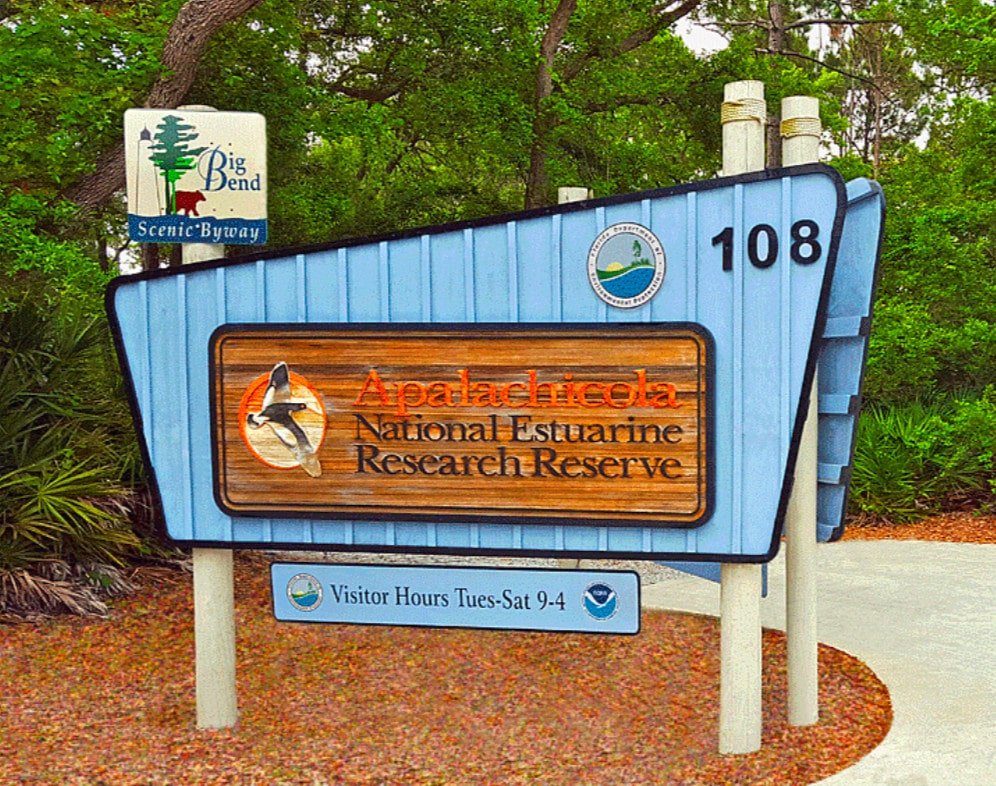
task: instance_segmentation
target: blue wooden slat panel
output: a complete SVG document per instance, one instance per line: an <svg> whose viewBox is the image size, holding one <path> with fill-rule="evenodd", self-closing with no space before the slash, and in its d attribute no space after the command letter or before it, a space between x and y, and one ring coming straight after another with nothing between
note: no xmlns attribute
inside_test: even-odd
<svg viewBox="0 0 996 786"><path fill-rule="evenodd" d="M385 311L381 289L382 284L389 293L389 282L381 280L382 274L378 244L370 244L346 249L346 295L348 306L348 322L378 322L387 318Z"/></svg>
<svg viewBox="0 0 996 786"><path fill-rule="evenodd" d="M864 360L866 354L881 235L884 201L880 187L871 181L860 179L847 184L848 203L837 261L831 285L827 320L823 335L825 342L819 360L819 407L817 518L817 537L822 543L840 536L842 531L859 404ZM695 563L669 561L662 564L715 581L719 581L719 563ZM782 335L788 340L788 330Z"/></svg>
<svg viewBox="0 0 996 786"><path fill-rule="evenodd" d="M815 304L826 285L838 206L843 206L842 184L827 168L808 167L523 214L510 221L437 228L331 249L321 249L124 279L112 286L110 304L161 493L170 536L184 542L272 544L356 548L426 548L442 550L649 555L682 555L692 560L721 556L757 561L770 558L777 547L775 527L782 501L780 492L815 322ZM715 337L714 433L716 441L713 516L699 528L569 526L518 523L432 523L228 518L219 511L211 493L209 412L211 396L205 368L210 333L224 323L331 322L414 322L442 323L505 322L591 323L692 321L704 326ZM663 242L669 267L660 293L641 307L624 310L609 307L595 295L587 279L587 254L598 231L623 220L649 226ZM788 259L788 227L801 217L816 220L825 251L814 265L797 265ZM769 223L783 239L778 258L770 268L750 264L743 242L752 226ZM737 239L733 272L723 271L721 250L711 239L729 225ZM188 418L189 430L174 427Z"/></svg>
<svg viewBox="0 0 996 786"><path fill-rule="evenodd" d="M866 317L856 316L839 316L829 318L824 333L824 338L845 338L866 335L868 330L869 325Z"/></svg>
<svg viewBox="0 0 996 786"><path fill-rule="evenodd" d="M512 320L509 308L509 301L505 294L509 291L510 283L506 229L503 225L479 228L474 234L474 245L476 257L474 269L474 280L475 302L477 321L486 322L507 322Z"/></svg>
<svg viewBox="0 0 996 786"><path fill-rule="evenodd" d="M599 233L597 210L587 210L579 212L567 212L561 216L561 243L560 278L563 295L562 300L562 322L591 323L600 321L600 301L595 297L587 278L587 273L585 264L592 239Z"/></svg>
<svg viewBox="0 0 996 786"><path fill-rule="evenodd" d="M841 415L854 414L858 409L860 402L858 396L853 394L820 394L818 400L818 411L820 415Z"/></svg>
<svg viewBox="0 0 996 786"><path fill-rule="evenodd" d="M820 399L818 459L821 465L838 466L842 471L826 477L822 471L817 493L818 538L822 541L836 539L843 531L848 481L852 464L864 363L866 357L883 224L885 204L881 189L877 184L864 178L847 183L848 203L828 308L828 318L819 363L819 393ZM848 400L847 410L842 411L840 404L824 409L822 402Z"/></svg>
<svg viewBox="0 0 996 786"><path fill-rule="evenodd" d="M840 484L846 482L847 475L849 474L849 467L843 465L819 462L817 474L819 483L828 484Z"/></svg>
<svg viewBox="0 0 996 786"><path fill-rule="evenodd" d="M410 238L390 245L388 249L389 255L386 273L388 284L387 291L389 296L388 300L389 322L420 322L422 317L421 262L421 246L419 238Z"/></svg>

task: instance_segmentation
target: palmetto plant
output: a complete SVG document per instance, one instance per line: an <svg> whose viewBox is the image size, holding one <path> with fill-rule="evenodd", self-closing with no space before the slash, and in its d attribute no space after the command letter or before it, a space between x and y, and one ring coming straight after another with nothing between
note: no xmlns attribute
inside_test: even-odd
<svg viewBox="0 0 996 786"><path fill-rule="evenodd" d="M99 611L99 599L86 597L86 589L73 590L66 577L90 577L99 584L114 584L113 573L97 565L123 566L127 555L139 545L128 524L119 475L130 459L122 459L124 418L114 394L105 325L99 320L85 317L70 304L44 311L27 297L0 315L0 608L32 608L44 611L59 609Z"/></svg>
<svg viewBox="0 0 996 786"><path fill-rule="evenodd" d="M953 497L968 496L983 504L987 498L991 501L996 479L996 391L989 389L982 396L938 399L930 402L916 402L894 407L872 407L861 414L850 492L851 506L864 513L897 521L908 521L939 511Z"/></svg>

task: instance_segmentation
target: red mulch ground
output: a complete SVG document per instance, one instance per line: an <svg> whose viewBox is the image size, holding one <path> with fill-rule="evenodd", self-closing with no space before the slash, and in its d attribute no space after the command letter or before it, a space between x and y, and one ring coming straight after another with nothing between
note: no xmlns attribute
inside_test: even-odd
<svg viewBox="0 0 996 786"><path fill-rule="evenodd" d="M899 524L883 522L857 520L847 522L842 540L860 540L883 539L936 541L991 544L996 543L996 515L986 515L970 512L955 512L936 516L919 521Z"/></svg>
<svg viewBox="0 0 996 786"><path fill-rule="evenodd" d="M891 707L885 687L861 661L829 647L819 647L821 722L807 729L787 726L784 635L764 631L764 736L761 751L743 757L717 755L719 640L718 620L674 613L645 612L640 636L622 637L290 624L272 621L265 564L258 558L240 557L236 567L240 722L237 731L195 731L191 592L189 576L146 572L141 591L118 604L109 620L58 619L35 625L0 626L0 783L104 785L199 784L433 784L439 786L506 784L622 785L627 784L806 784L847 767L879 744L891 724Z"/></svg>

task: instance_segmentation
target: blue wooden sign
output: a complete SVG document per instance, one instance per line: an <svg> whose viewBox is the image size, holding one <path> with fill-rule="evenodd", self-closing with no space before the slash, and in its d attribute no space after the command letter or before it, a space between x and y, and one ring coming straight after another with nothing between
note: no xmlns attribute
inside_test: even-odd
<svg viewBox="0 0 996 786"><path fill-rule="evenodd" d="M108 307L144 450L171 539L184 544L255 548L284 547L347 550L705 560L765 562L776 554L801 427L800 403L814 376L846 204L844 184L833 169L808 165L319 247L280 251L119 278L108 289ZM487 516L474 515L483 478L447 487L449 515L405 517L390 499L391 516L359 516L357 495L344 506L322 504L337 488L329 473L347 471L348 460L323 454L325 430L349 432L356 414L320 406L324 392L314 379L341 379L350 362L363 385L353 403L385 405L383 417L413 417L421 412L397 413L399 390L409 401L458 408L478 392L495 403L495 440L511 439L513 413L526 413L550 435L556 431L533 407L531 385L558 385L577 430L581 410L618 411L617 431L589 429L592 455L546 465L562 506L578 496L586 466L600 495L616 495L631 507L625 522L597 513L588 520L565 520L556 504L541 518L501 514L501 504L489 504ZM335 326L476 336L475 329L513 333L559 326L620 337L661 335L672 353L671 326L686 327L704 341L700 365L647 356L645 367L596 344L595 370L578 379L552 338L536 368L529 349L505 363L506 382L488 382L471 354L440 361L440 377L399 378L379 359L399 350L389 335L370 358L354 358L348 347L305 369L268 351L232 361L249 382L222 392L212 387L211 366L218 337L269 325L281 331L321 326L329 346L337 346ZM215 496L219 470L217 420L231 424L232 465L265 479L289 472L300 484L315 480L323 500L305 500L309 515L242 513L222 509ZM658 505L653 489L630 484L619 468L630 466L637 475L643 458L662 471L653 475L662 495L705 482L706 514ZM618 449L626 422L658 436L660 454L624 460L603 454ZM412 473L443 465L418 458L430 449L416 440L410 445ZM708 468L672 456L695 442L688 455L707 449ZM691 394L704 417L677 425ZM484 351L480 363L491 374L501 365ZM405 486L404 475L385 477L381 488ZM667 391L667 373L691 381ZM268 434L268 447L251 442Z"/></svg>

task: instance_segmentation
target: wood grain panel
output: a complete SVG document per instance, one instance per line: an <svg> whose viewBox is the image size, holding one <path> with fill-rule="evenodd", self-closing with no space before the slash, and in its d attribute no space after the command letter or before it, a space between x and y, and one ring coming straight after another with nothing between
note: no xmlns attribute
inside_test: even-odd
<svg viewBox="0 0 996 786"><path fill-rule="evenodd" d="M529 326L321 325L233 325L221 327L211 340L215 498L226 512L241 516L290 516L337 519L530 520L566 524L696 526L708 519L711 498L712 338L698 326L671 323L667 325ZM266 410L266 388L281 378L281 363L288 369L288 384L271 398L279 406Z"/></svg>

